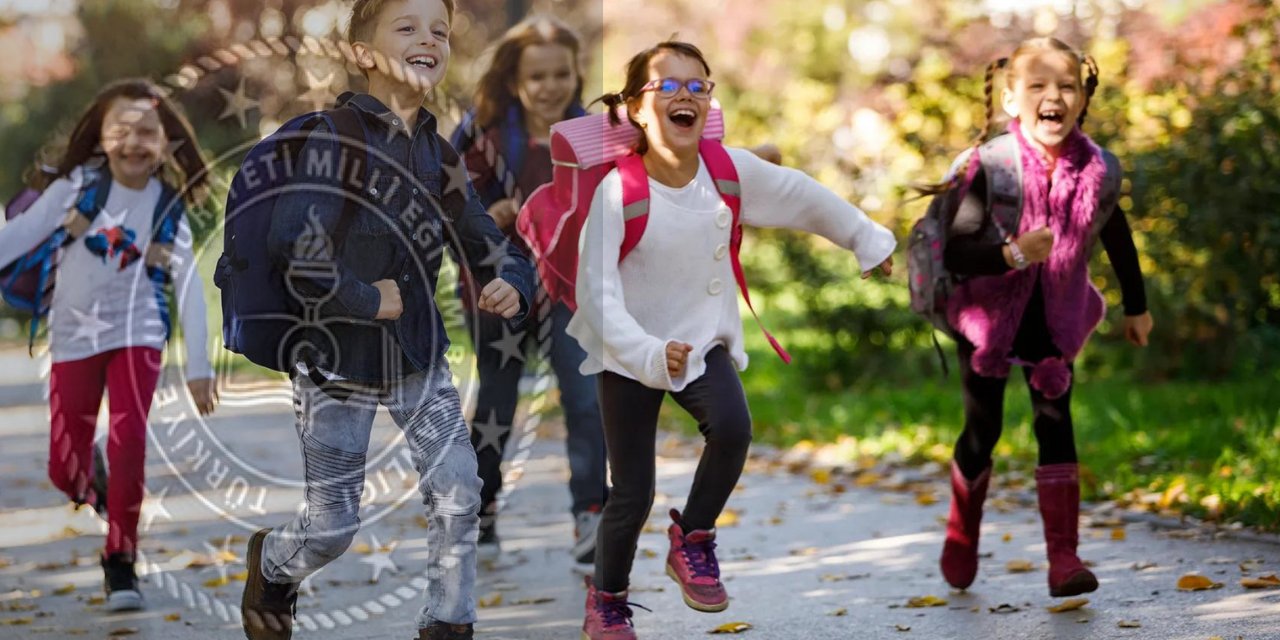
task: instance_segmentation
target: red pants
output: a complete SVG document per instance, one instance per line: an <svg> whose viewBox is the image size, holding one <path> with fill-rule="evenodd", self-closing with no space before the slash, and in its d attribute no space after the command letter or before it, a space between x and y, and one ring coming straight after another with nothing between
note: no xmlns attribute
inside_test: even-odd
<svg viewBox="0 0 1280 640"><path fill-rule="evenodd" d="M94 473L92 447L104 388L109 395L109 436L106 451L109 473L108 496L109 530L105 547L106 554L121 552L132 555L136 553L138 518L144 494L144 467L147 439L147 418L160 373L161 351L152 348L133 347L109 351L81 360L53 364L50 381L51 435L48 471L52 483L74 501L93 504L95 497L90 485Z"/></svg>

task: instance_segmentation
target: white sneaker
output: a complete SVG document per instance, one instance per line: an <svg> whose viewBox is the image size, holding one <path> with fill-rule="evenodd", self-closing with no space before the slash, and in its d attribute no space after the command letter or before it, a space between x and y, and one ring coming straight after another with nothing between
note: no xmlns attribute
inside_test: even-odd
<svg viewBox="0 0 1280 640"><path fill-rule="evenodd" d="M577 563L586 564L594 563L598 529L601 519L601 513L597 511L585 511L575 516L575 541L571 553Z"/></svg>

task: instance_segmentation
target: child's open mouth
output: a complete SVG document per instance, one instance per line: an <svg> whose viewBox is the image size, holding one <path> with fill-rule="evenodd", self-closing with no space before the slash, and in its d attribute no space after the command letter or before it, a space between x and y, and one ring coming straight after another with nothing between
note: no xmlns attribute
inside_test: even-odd
<svg viewBox="0 0 1280 640"><path fill-rule="evenodd" d="M435 56L429 55L417 55L406 58L406 62L411 66L427 69L434 69L439 65L439 61Z"/></svg>
<svg viewBox="0 0 1280 640"><path fill-rule="evenodd" d="M697 120L697 114L692 108L680 108L670 112L669 117L670 121L678 127L687 129L693 127Z"/></svg>
<svg viewBox="0 0 1280 640"><path fill-rule="evenodd" d="M1047 109L1039 111L1038 115L1038 120L1043 123L1052 123L1060 125L1064 123L1065 113L1063 110L1055 109Z"/></svg>

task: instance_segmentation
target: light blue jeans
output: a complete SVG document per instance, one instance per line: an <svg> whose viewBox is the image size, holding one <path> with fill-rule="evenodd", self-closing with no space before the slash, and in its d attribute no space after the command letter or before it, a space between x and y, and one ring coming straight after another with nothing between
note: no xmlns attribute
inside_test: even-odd
<svg viewBox="0 0 1280 640"><path fill-rule="evenodd" d="M318 388L307 375L293 375L295 410L305 472L305 509L287 525L275 528L265 540L262 565L265 578L274 583L297 583L338 557L348 548L360 526L360 499L364 488L366 456L377 406L386 406L410 446L429 523L426 533L428 546L426 602L417 619L422 629L437 621L461 625L476 621L474 593L481 481L478 476L476 458L447 363L441 358L435 367L390 383L385 392L356 392L341 401Z"/></svg>

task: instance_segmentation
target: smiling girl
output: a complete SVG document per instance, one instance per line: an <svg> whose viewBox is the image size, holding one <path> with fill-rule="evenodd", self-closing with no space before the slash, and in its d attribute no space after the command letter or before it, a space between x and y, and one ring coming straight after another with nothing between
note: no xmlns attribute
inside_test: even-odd
<svg viewBox="0 0 1280 640"><path fill-rule="evenodd" d="M579 307L568 328L588 352L583 373L600 373L599 389L613 488L599 529L595 577L589 588L583 637L593 640L635 638L627 592L637 542L654 500L656 431L659 410L667 393L697 420L706 442L684 510L672 510L666 570L689 607L706 612L723 611L729 604L716 559L716 523L742 471L751 438L751 420L738 371L746 367L742 325L734 292L733 215L720 194L738 191L742 225L798 229L820 235L855 254L866 276L876 267L888 275L896 243L890 232L802 172L768 163L746 149L726 148L740 181L732 185L714 183L699 146L714 91L710 68L697 46L668 40L637 54L627 65L624 90L603 98L617 122L621 106L628 121L642 133L636 149L648 178L649 197L647 229L623 262L619 261L628 211L623 210L621 174L615 169L605 177L594 195L584 233L575 295Z"/></svg>
<svg viewBox="0 0 1280 640"><path fill-rule="evenodd" d="M206 178L206 166L189 124L153 84L145 80L123 80L101 91L74 129L51 184L28 210L0 230L0 265L9 264L63 227L68 238L61 251L49 322L51 419L49 473L52 483L77 504L91 504L109 523L102 559L108 610L119 611L143 607L135 569L139 510L143 499L147 419L160 371L161 354L169 333L169 310L163 283L171 278L179 285L180 318L186 344L188 385L199 413L211 413L217 400L207 353L203 288L193 257L191 231L183 215L181 195L193 203ZM110 397L109 436L105 454L110 474L95 457L94 436L104 390Z"/></svg>
<svg viewBox="0 0 1280 640"><path fill-rule="evenodd" d="M986 76L987 122L978 141L985 139L993 115L992 84L995 71L1008 69L1008 86L1002 92L1003 109L1012 119L1006 135L1013 137L1021 164L1022 207L1017 228L1007 229L991 214L981 167L952 224L944 258L948 272L964 277L948 301L948 322L956 330L965 408L965 427L956 445L951 477L953 494L941 569L949 585L966 589L976 577L982 508L991 475L991 455L1001 434L1004 391L1012 364L1021 366L1030 391L1039 456L1036 480L1050 567L1048 580L1051 596L1069 596L1096 590L1098 581L1078 557L1079 474L1070 408L1073 362L1104 315L1104 301L1089 278L1088 262L1096 240L1100 238L1121 284L1125 312L1124 334L1134 345L1145 346L1152 327L1134 243L1124 214L1113 200L1104 202L1104 180L1119 184L1119 163L1080 130L1099 76L1095 63L1055 38L1036 38L1022 43L1010 57L990 64Z"/></svg>

